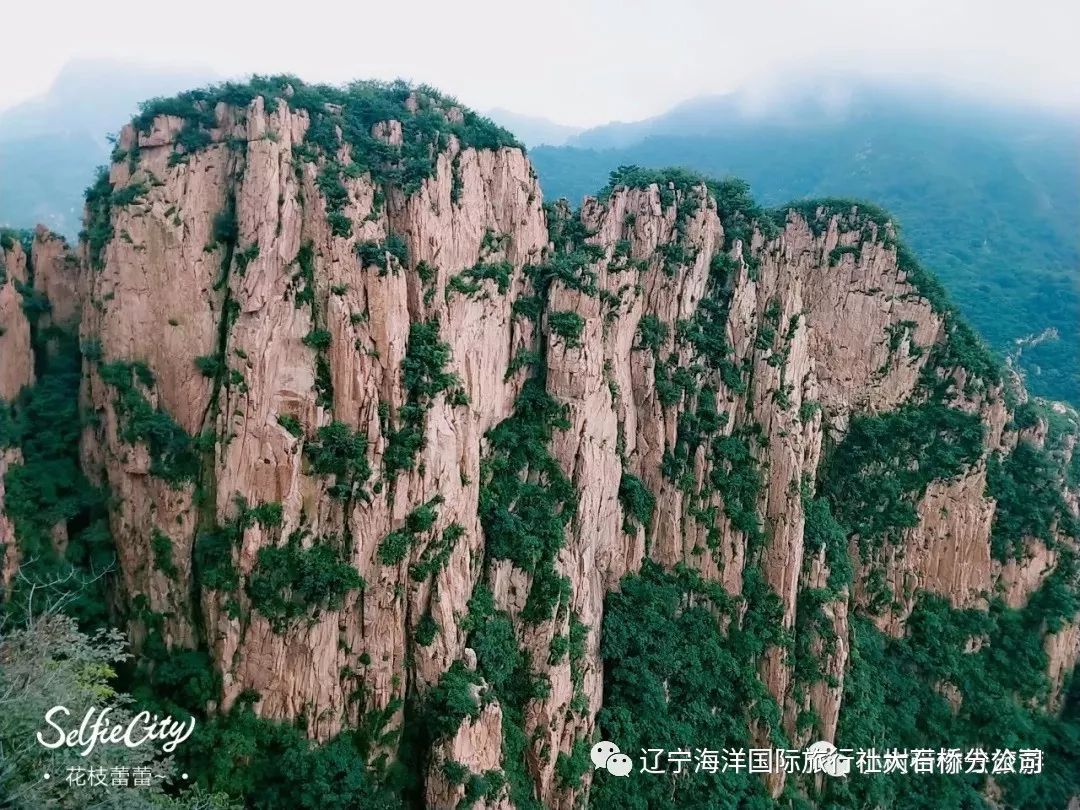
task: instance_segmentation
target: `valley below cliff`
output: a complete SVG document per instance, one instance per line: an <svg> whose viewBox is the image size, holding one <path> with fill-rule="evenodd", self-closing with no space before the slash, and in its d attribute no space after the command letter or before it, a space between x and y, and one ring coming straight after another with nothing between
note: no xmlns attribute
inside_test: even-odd
<svg viewBox="0 0 1080 810"><path fill-rule="evenodd" d="M624 166L579 206L545 199L525 152L510 134L429 88L361 83L337 90L281 76L157 99L121 131L110 165L87 192L85 229L77 246L44 230L4 234L0 249L0 587L11 610L38 584L95 574L64 604L84 625L122 627L135 655L119 676L136 700L199 719L194 742L175 755L202 785L256 807L1065 807L1080 794L1080 687L1072 676L1080 651L1079 418L1069 406L1029 398L1015 373L989 353L899 236L888 214L868 203L826 199L763 210L740 181ZM839 781L782 773L634 774L622 780L592 766L589 749L611 739L637 760L642 749L800 748L821 739L845 748L1043 749L1042 774L857 775Z"/></svg>

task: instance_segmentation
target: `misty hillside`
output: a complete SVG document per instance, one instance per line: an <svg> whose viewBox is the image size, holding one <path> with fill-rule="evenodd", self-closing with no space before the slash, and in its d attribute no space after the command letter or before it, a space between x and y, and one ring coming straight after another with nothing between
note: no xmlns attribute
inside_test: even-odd
<svg viewBox="0 0 1080 810"><path fill-rule="evenodd" d="M0 112L0 226L27 228L40 224L73 238L81 227L84 189L92 182L95 167L108 162L111 146L107 136L116 130L116 123L133 115L140 101L203 83L214 77L209 71L160 69L105 60L77 60L66 65L46 94Z"/></svg>
<svg viewBox="0 0 1080 810"><path fill-rule="evenodd" d="M1016 352L1015 340L1055 328L1059 337L1025 348L1020 363L1035 394L1080 402L1080 259L1080 149L1080 122L1035 110L994 108L939 95L864 87L837 99L804 94L777 100L768 108L755 110L737 96L701 98L681 105L661 117L630 124L613 124L586 131L561 148L540 147L530 151L547 199L564 196L574 201L602 186L611 170L626 163L652 167L679 164L717 176L734 175L747 179L758 199L771 206L807 196L842 196L876 200L894 212L917 254L940 275L954 299L994 348L1004 355Z"/></svg>
<svg viewBox="0 0 1080 810"><path fill-rule="evenodd" d="M652 120L609 124L582 132L541 118L495 109L489 114L528 144L546 199L566 197L575 202L604 185L611 170L626 163L652 167L683 165L716 176L735 175L746 179L761 202L770 206L809 196L845 196L879 201L897 216L914 250L940 275L956 301L992 346L1003 355L1017 352L1016 340L1042 335L1041 343L1025 347L1019 361L1035 394L1080 402L1080 232L1080 122L1029 109L991 107L935 93L821 80L811 93L809 82L780 96L759 90L691 100ZM71 63L46 95L0 113L0 225L27 228L40 222L72 238L80 228L83 189L92 182L93 168L107 161L110 148L106 135L144 99L206 81L189 70L169 72L100 61Z"/></svg>
<svg viewBox="0 0 1080 810"><path fill-rule="evenodd" d="M585 130L581 127L564 125L539 116L522 115L502 108L496 108L486 112L487 116L501 126L511 131L529 148L545 145L552 146L561 146L571 142Z"/></svg>
<svg viewBox="0 0 1080 810"><path fill-rule="evenodd" d="M364 810L714 810L1064 809L1080 801L1080 414L1031 400L980 342L937 282L874 206L819 198L767 213L739 182L679 170L621 169L588 205L545 204L537 173L513 135L430 87L365 80L335 87L275 75L159 98L121 128L110 163L88 191L85 235L77 247L47 231L0 234L0 629L0 744L0 806L5 809ZM54 706L124 724L136 711L188 724L189 738L168 758L117 745L109 769L156 768L151 786L110 794L41 777L89 758L26 743ZM849 752L847 779L785 766L815 741ZM709 745L717 768L675 768L674 750ZM945 768L965 751L994 752L995 770ZM902 772L859 767L887 744ZM657 744L671 752L652 773L629 772ZM764 768L748 769L746 751L773 745Z"/></svg>

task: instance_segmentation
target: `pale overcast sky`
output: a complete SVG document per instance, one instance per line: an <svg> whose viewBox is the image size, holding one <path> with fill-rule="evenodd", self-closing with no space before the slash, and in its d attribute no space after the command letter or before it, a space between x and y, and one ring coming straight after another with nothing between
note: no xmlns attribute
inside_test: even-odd
<svg viewBox="0 0 1080 810"><path fill-rule="evenodd" d="M354 78L405 78L434 85L478 109L499 107L579 126L655 115L688 96L732 90L751 80L832 67L868 73L936 78L979 92L1080 107L1080 4L1073 0L683 0L553 0L526 4L503 0L455 0L440 2L281 0L246 3L206 0L140 4L110 0L40 0L4 4L0 69L0 109L44 92L63 65L72 59L100 57L179 67L204 67L226 78L249 73L291 72L307 80L339 82Z"/></svg>

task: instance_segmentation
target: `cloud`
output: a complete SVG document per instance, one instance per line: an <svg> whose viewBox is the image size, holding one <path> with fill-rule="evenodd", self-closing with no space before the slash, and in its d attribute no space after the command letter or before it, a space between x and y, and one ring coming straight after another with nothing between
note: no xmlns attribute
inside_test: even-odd
<svg viewBox="0 0 1080 810"><path fill-rule="evenodd" d="M83 4L46 0L5 9L5 30L21 32L0 51L0 108L44 91L63 65L74 58L107 56L137 62L178 65L201 64L226 77L259 72L291 72L315 81L402 77L434 84L479 109L501 107L580 126L646 117L692 95L730 91L763 76L781 82L824 66L883 76L927 76L983 94L1061 105L1080 105L1080 58L1071 37L1080 27L1080 6L1066 0L1030 0L1022 4L997 0L861 0L767 0L731 2L704 0L554 0L528 5L492 0L401 4L266 0L257 6L208 0L189 0L178 6L143 6L133 13L130 4L109 0Z"/></svg>

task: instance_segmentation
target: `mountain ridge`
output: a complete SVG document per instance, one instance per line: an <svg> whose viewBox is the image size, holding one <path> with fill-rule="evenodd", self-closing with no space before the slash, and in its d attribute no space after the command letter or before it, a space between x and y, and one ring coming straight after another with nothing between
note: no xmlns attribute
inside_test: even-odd
<svg viewBox="0 0 1080 810"><path fill-rule="evenodd" d="M1019 341L1052 328L1059 338L1022 355L1018 363L1036 393L1077 402L1080 391L1080 259L1080 238L1073 224L1080 219L1080 164L1074 144L1080 141L1080 123L1064 114L1028 115L1018 107L1000 111L973 103L951 106L948 98L929 107L908 101L898 106L891 97L874 99L864 108L856 93L835 116L801 116L811 123L778 119L766 113L749 118L733 111L733 122L717 123L717 110L707 105L665 122L664 116L645 123L655 131L634 130L633 143L610 149L537 147L530 154L549 194L576 199L602 183L618 165L681 165L717 176L735 175L747 179L765 204L778 205L792 199L833 195L879 201L895 212L916 250L939 274L964 312L1000 355L1015 355ZM603 128L579 137L579 143L608 138ZM739 106L733 98L725 98L722 109L736 111Z"/></svg>
<svg viewBox="0 0 1080 810"><path fill-rule="evenodd" d="M197 741L176 754L199 784L259 806L477 806L488 808L767 805L971 807L992 794L1024 807L1055 807L1080 794L1076 756L1079 626L1077 414L1028 400L1021 384L986 349L878 206L824 198L768 212L739 180L624 166L578 208L544 199L530 162L512 135L432 89L399 82L327 87L281 75L158 99L122 130L110 165L88 191L85 235L76 252L47 231L1 238L0 347L6 360L0 382L0 516L4 599L51 575L84 571L110 551L118 565L82 618L122 622L139 654L129 675L132 693L156 709L198 716ZM1048 751L1043 777L932 774L917 780L725 772L704 778L619 779L590 767L589 746L603 737L630 751L673 744L744 748L833 740L842 747L1024 744ZM27 767L39 806L56 789Z"/></svg>
<svg viewBox="0 0 1080 810"><path fill-rule="evenodd" d="M195 68L172 69L130 64L104 59L86 59L67 63L45 94L0 111L0 223L0 227L31 228L40 223L74 241L82 220L82 190L92 181L95 168L108 160L111 145L108 136L116 131L117 121L124 121L137 111L139 103L151 97L174 93L193 85L199 85L216 78L212 72Z"/></svg>

